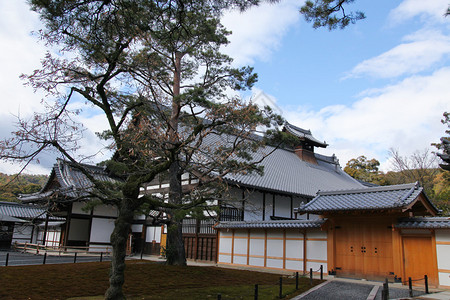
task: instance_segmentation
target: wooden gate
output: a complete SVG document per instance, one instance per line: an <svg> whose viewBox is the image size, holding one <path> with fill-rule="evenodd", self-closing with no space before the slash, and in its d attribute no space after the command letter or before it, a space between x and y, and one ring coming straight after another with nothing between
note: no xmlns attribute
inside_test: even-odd
<svg viewBox="0 0 450 300"><path fill-rule="evenodd" d="M393 277L392 236L391 228L387 224L371 222L344 222L335 227L336 237L335 255L336 261L336 271L337 275L378 280L382 280L385 278Z"/></svg>
<svg viewBox="0 0 450 300"><path fill-rule="evenodd" d="M214 225L215 221L211 219L204 220L188 219L183 219L183 240L185 248L186 258L190 259L210 261L216 261L217 257L217 232L211 227Z"/></svg>
<svg viewBox="0 0 450 300"><path fill-rule="evenodd" d="M414 285L424 285L424 280L416 280L424 277L424 274L428 276L429 285L436 286L438 285L438 281L436 269L436 258L435 251L433 251L432 236L402 236L403 246L404 268L405 277L404 281L408 280L408 277L411 277Z"/></svg>

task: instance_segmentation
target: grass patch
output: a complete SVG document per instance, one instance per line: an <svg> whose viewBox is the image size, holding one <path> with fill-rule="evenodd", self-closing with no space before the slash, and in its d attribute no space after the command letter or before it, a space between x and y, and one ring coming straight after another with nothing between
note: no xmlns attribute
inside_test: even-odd
<svg viewBox="0 0 450 300"><path fill-rule="evenodd" d="M259 272L211 267L187 266L189 267L169 266L147 261L127 261L125 276L124 292L129 299L179 299L182 294L182 299L217 299L217 294L221 294L223 300L232 299L254 299L254 285L259 283L259 299L277 299L279 292L278 280L280 275ZM30 266L20 266L0 267L0 299L86 299L93 300L102 299L108 285L109 262L86 263ZM295 292L295 278L283 277L283 293L288 299L311 288L308 278L299 278L299 290ZM314 280L313 285L317 284L322 281Z"/></svg>

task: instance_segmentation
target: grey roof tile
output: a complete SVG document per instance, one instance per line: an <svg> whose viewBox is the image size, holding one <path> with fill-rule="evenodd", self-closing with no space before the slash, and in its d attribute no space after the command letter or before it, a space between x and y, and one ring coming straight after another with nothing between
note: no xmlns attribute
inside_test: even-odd
<svg viewBox="0 0 450 300"><path fill-rule="evenodd" d="M413 184L409 184L374 187L369 187L361 189L329 191L320 191L312 201L298 209L299 212L310 213L320 213L328 211L364 210L388 209L405 207L412 203L424 189L413 182Z"/></svg>
<svg viewBox="0 0 450 300"><path fill-rule="evenodd" d="M416 217L414 218L408 218L400 219L398 223L394 225L396 228L427 229L450 229L450 217Z"/></svg>
<svg viewBox="0 0 450 300"><path fill-rule="evenodd" d="M317 220L297 220L263 221L239 221L221 222L214 226L215 229L269 229L267 228L276 229L292 229L315 228L320 228L325 221L326 220L319 219Z"/></svg>
<svg viewBox="0 0 450 300"><path fill-rule="evenodd" d="M46 210L38 207L11 202L0 202L0 215L30 220L34 219L45 220L47 215ZM62 220L63 218L53 216L49 215L49 220Z"/></svg>

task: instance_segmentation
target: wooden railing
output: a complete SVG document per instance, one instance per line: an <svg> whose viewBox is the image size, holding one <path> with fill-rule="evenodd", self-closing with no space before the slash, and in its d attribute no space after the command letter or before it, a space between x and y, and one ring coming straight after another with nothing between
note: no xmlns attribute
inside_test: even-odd
<svg viewBox="0 0 450 300"><path fill-rule="evenodd" d="M40 244L26 243L18 243L16 242L13 244L13 248L18 251L34 253L39 254L41 251L48 252L71 253L98 253L109 254L113 251L111 246L52 246L48 246Z"/></svg>

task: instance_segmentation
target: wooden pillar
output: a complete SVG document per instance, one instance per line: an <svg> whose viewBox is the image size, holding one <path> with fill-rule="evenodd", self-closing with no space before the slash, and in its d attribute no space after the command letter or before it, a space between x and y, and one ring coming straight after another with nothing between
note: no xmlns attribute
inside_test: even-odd
<svg viewBox="0 0 450 300"><path fill-rule="evenodd" d="M284 229L283 232L283 269L287 268L286 267L286 229Z"/></svg>
<svg viewBox="0 0 450 300"><path fill-rule="evenodd" d="M247 265L249 265L250 251L250 238L251 234L250 229L248 229L247 244Z"/></svg>
<svg viewBox="0 0 450 300"><path fill-rule="evenodd" d="M303 265L303 273L306 274L307 272L307 232L305 229L303 232Z"/></svg>
<svg viewBox="0 0 450 300"><path fill-rule="evenodd" d="M47 236L48 224L49 217L49 213L47 210L46 215L46 216L44 228L44 232L43 236L42 245L46 246L45 245L46 237Z"/></svg>

